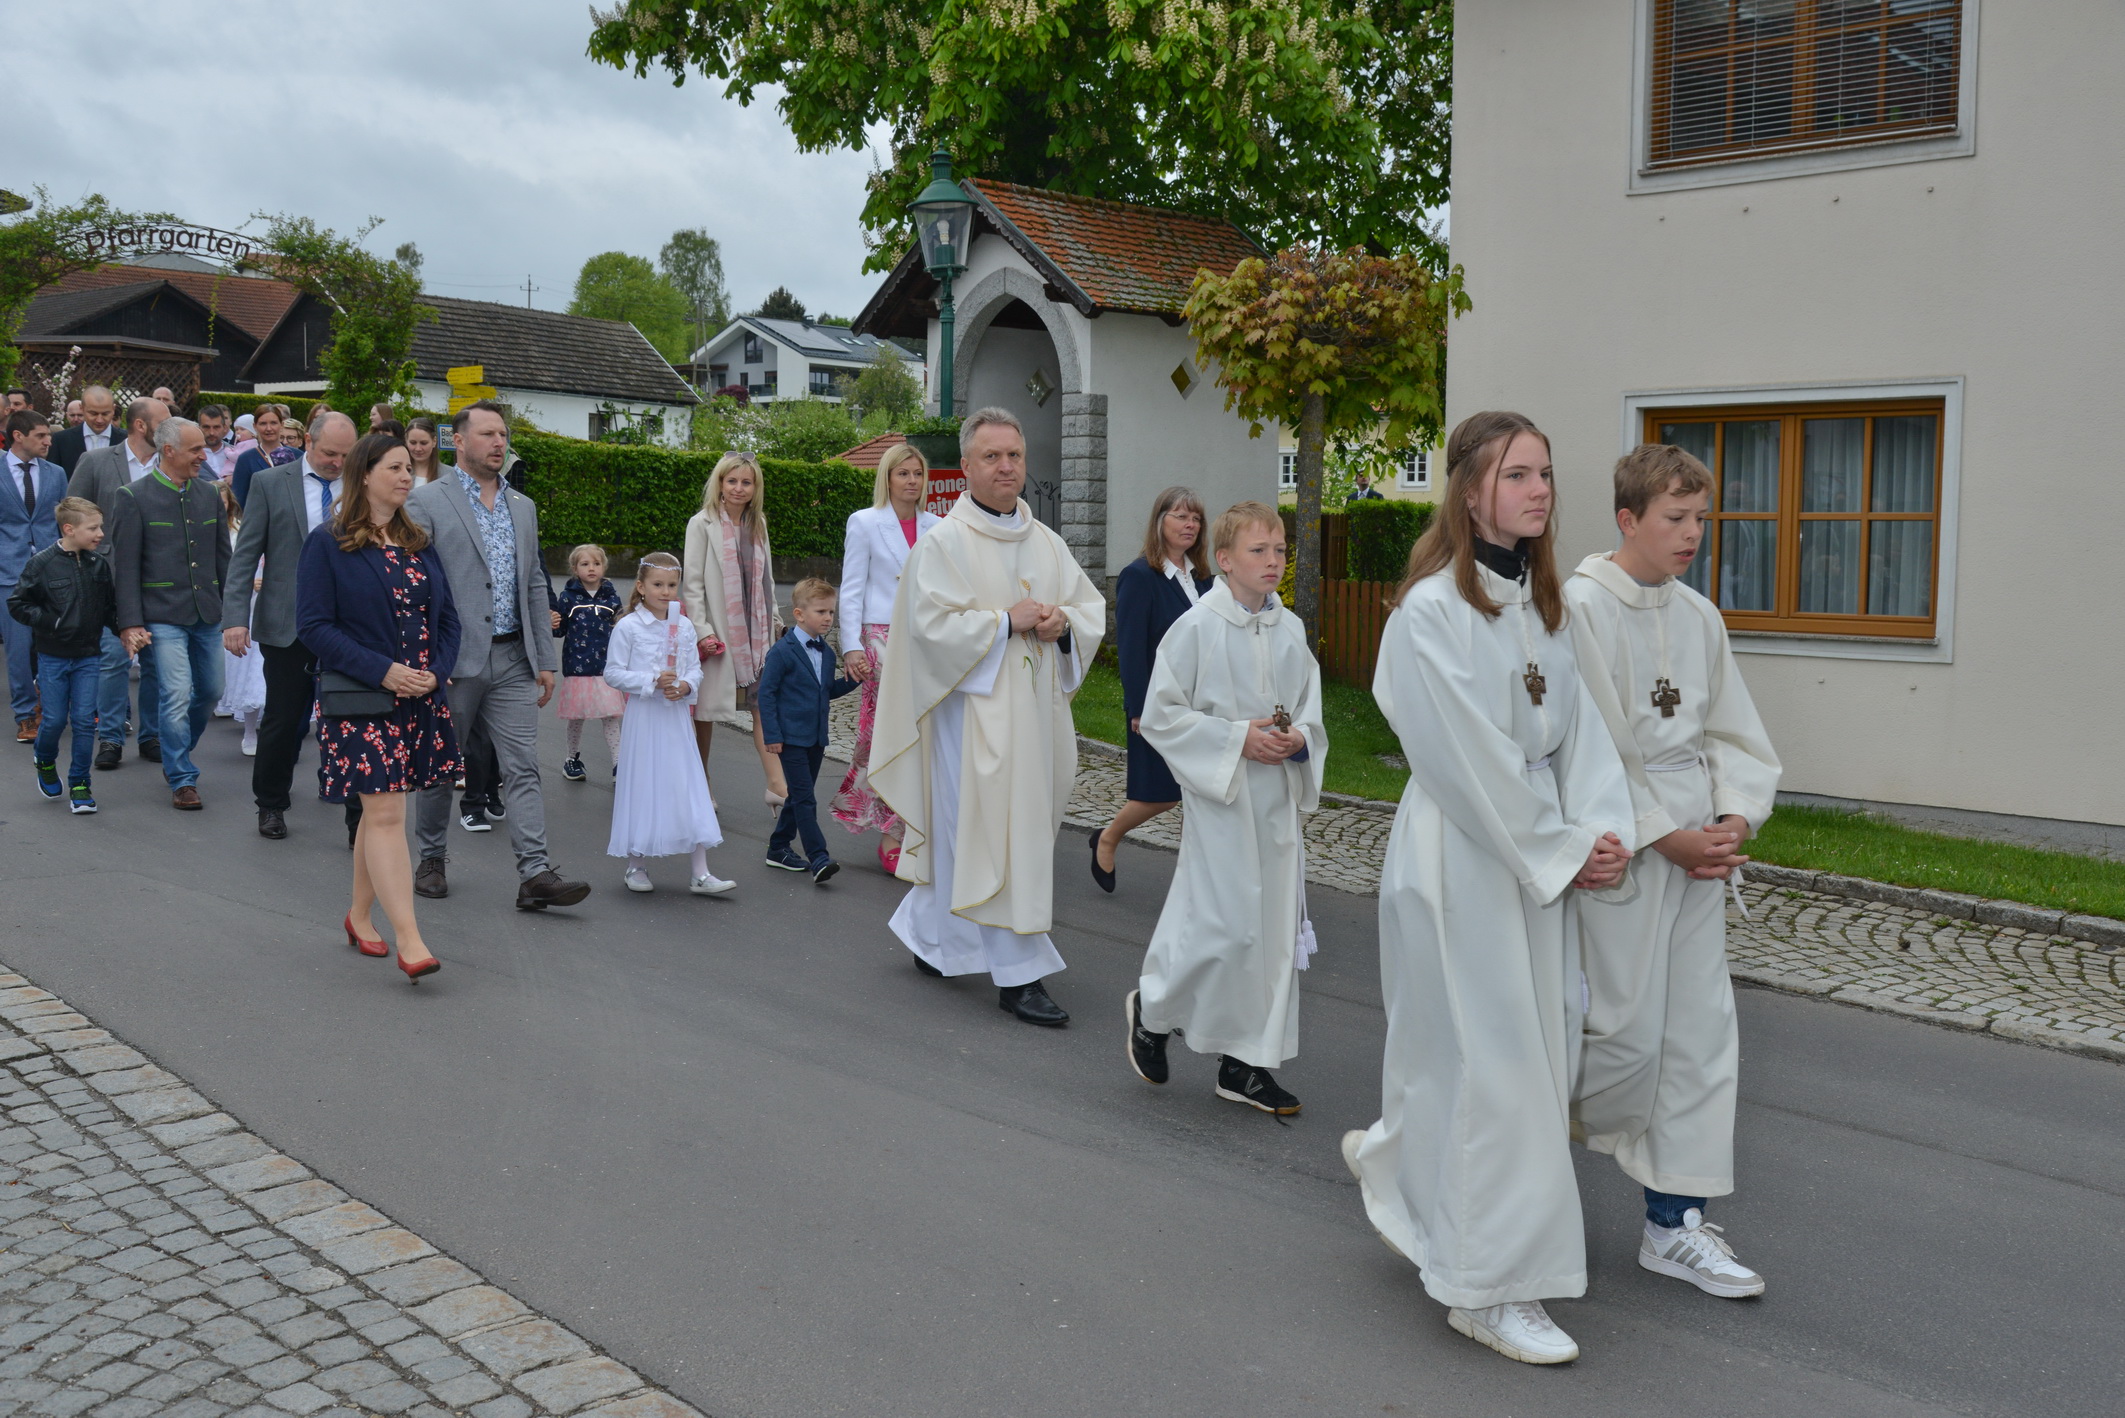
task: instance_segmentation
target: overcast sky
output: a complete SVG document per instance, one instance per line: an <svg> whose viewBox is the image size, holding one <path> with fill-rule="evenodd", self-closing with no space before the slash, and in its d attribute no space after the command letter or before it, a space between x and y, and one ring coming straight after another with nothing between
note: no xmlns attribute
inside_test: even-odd
<svg viewBox="0 0 2125 1418"><path fill-rule="evenodd" d="M735 308L750 309L774 286L787 285L813 311L852 317L882 277L860 273L865 254L858 219L873 158L867 153L800 154L769 102L743 108L697 77L678 89L658 74L639 80L584 57L590 22L582 0L103 0L89 11L47 0L0 0L0 53L35 35L39 62L22 70L0 162L0 186L24 192L41 183L61 201L98 191L123 209L168 211L197 224L237 229L257 210L301 213L344 233L374 214L385 219L368 244L386 255L408 239L418 244L435 294L521 303L528 274L538 307L564 309L578 268L590 254L617 249L652 259L675 228L700 225L720 240Z"/></svg>

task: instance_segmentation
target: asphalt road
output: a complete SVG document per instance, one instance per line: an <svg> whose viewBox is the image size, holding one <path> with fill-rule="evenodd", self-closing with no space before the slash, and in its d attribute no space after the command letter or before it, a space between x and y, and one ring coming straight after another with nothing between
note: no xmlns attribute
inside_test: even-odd
<svg viewBox="0 0 2125 1418"><path fill-rule="evenodd" d="M656 866L657 895L628 896L604 855L610 790L561 781L559 723L543 739L556 860L598 887L576 911L518 915L506 834L452 834L452 897L421 909L444 972L417 989L341 942L348 864L336 808L299 800L284 843L257 838L235 728L217 720L202 751L204 814L174 814L155 768L134 760L98 781L101 815L76 819L36 799L25 749L0 780L0 956L195 1084L273 1142L719 1418L849 1415L1335 1415L2116 1414L2125 1385L2116 1279L2125 1272L2125 1069L1813 1002L1745 992L1741 1191L1713 1211L1771 1287L1761 1302L1719 1301L1635 1267L1635 1189L1603 1158L1581 1157L1594 1277L1588 1298L1552 1309L1586 1354L1562 1370L1526 1369L1464 1341L1365 1222L1336 1139L1376 1115L1381 1017L1371 899L1311 892L1322 952L1305 982L1302 1057L1280 1076L1308 1105L1288 1126L1212 1096L1213 1062L1176 1052L1175 1082L1153 1090L1125 1069L1120 1012L1173 859L1130 846L1111 899L1086 881L1080 834L1058 844L1058 942L1071 967L1051 987L1078 1019L1065 1031L1036 1030L1002 1014L985 983L922 978L884 927L900 890L836 827L847 870L827 889L760 864L768 823L749 746L722 730L716 776L728 840L713 860L741 889L727 901L687 897L682 862Z"/></svg>

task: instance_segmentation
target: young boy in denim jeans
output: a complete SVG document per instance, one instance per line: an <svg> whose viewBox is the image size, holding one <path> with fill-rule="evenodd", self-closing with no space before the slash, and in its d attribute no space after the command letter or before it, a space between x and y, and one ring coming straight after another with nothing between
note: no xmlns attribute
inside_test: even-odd
<svg viewBox="0 0 2125 1418"><path fill-rule="evenodd" d="M840 660L825 640L835 618L836 588L817 578L805 578L794 587L792 601L794 625L768 652L755 693L766 750L781 757L789 792L769 842L766 864L787 870L809 872L817 885L824 885L839 869L828 853L817 819L816 783L828 738L829 701L858 689L858 682L840 675ZM801 837L805 855L792 851L792 842Z"/></svg>
<svg viewBox="0 0 2125 1418"><path fill-rule="evenodd" d="M49 801L68 796L73 814L95 813L90 777L96 746L96 712L101 679L103 631L118 629L115 590L109 561L96 552L104 536L103 516L95 502L67 496L54 509L60 540L31 557L7 603L10 615L33 630L43 717L33 747L40 792ZM68 787L62 790L55 759L61 730L70 725L73 732Z"/></svg>

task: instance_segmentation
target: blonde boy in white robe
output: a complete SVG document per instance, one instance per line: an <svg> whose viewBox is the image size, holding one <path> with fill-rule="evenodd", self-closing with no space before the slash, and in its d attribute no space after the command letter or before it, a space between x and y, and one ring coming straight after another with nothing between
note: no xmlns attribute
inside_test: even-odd
<svg viewBox="0 0 2125 1418"><path fill-rule="evenodd" d="M1221 1056L1216 1095L1277 1115L1297 1114L1301 1105L1270 1074L1297 1053L1299 940L1305 920L1299 813L1316 810L1327 744L1321 717L1320 671L1297 616L1282 607L1276 594L1286 560L1286 537L1277 511L1259 502L1243 502L1221 514L1212 531L1212 549L1223 578L1171 627L1159 645L1139 730L1164 759L1183 791L1184 825L1180 859L1136 989L1126 999L1130 1064L1147 1083L1167 1082L1166 1041L1176 1031L1194 1052Z"/></svg>
<svg viewBox="0 0 2125 1418"><path fill-rule="evenodd" d="M1725 890L1744 858L1737 848L1771 813L1781 768L1733 659L1720 611L1681 580L1700 550L1713 480L1701 462L1679 448L1644 444L1619 461L1614 475L1620 549L1585 559L1565 587L1581 670L1626 766L1641 849L1620 887L1581 904L1581 924L1589 1003L1575 1111L1590 1150L1607 1153L1645 1189L1647 1219L1639 1265L1728 1299L1762 1294L1766 1286L1703 1217L1708 1198L1731 1193L1739 1037L1725 951Z"/></svg>

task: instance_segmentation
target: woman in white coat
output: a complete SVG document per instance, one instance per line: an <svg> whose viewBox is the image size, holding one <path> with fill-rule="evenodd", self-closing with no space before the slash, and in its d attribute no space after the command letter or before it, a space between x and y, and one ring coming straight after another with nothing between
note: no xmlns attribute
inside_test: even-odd
<svg viewBox="0 0 2125 1418"><path fill-rule="evenodd" d="M751 689L758 681L767 653L784 628L774 588L768 532L760 502L761 476L758 461L750 452L731 452L720 459L704 487L702 507L686 526L682 578L683 605L696 633L703 672L694 712L697 747L707 774L714 721L742 707L753 708L753 737L767 780L766 799L770 812L779 812L787 792L779 757L766 752L757 709L751 705Z"/></svg>
<svg viewBox="0 0 2125 1418"><path fill-rule="evenodd" d="M856 742L848 771L831 803L832 816L852 832L880 831L879 862L889 876L896 871L902 834L901 822L869 787L868 760L877 704L879 673L885 656L893 602L907 555L918 537L942 520L921 508L928 489L929 466L920 451L904 442L889 449L878 463L872 507L851 514L846 524L843 565L837 612L845 673L862 683Z"/></svg>
<svg viewBox="0 0 2125 1418"><path fill-rule="evenodd" d="M1549 1319L1540 1301L1585 1293L1585 1237L1569 1146L1570 1108L1584 1004L1574 891L1607 889L1623 877L1635 815L1618 751L1578 675L1552 544L1553 477L1547 439L1522 415L1492 412L1465 419L1448 441L1448 481L1436 520L1416 546L1383 637L1374 693L1404 747L1412 772L1387 847L1379 898L1381 963L1387 1020L1381 1120L1343 1140L1372 1222L1390 1246L1419 1266L1426 1291L1448 1307L1451 1327L1523 1363L1562 1363L1578 1357L1577 1345Z"/></svg>

